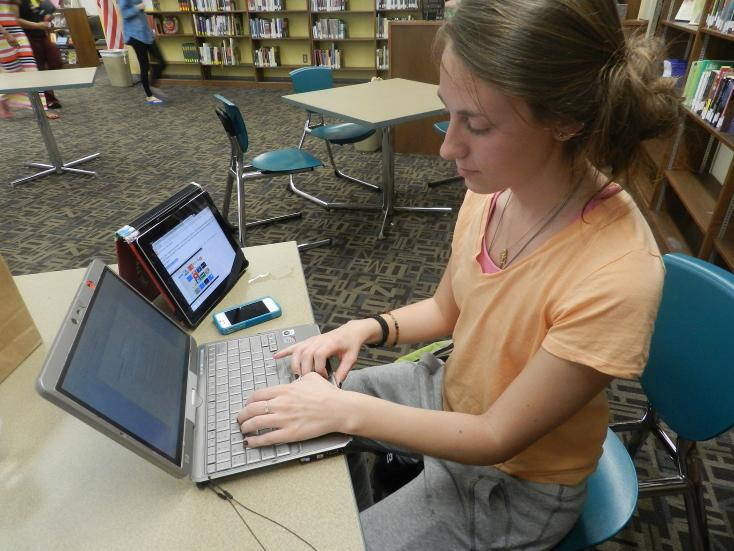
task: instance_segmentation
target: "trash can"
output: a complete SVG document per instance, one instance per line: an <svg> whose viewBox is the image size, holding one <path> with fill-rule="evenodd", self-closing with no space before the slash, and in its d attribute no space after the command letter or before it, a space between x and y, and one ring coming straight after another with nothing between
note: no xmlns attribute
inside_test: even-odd
<svg viewBox="0 0 734 551"><path fill-rule="evenodd" d="M133 85L131 70L128 61L126 49L108 49L99 51L102 58L108 77L112 86L121 87L128 87Z"/></svg>
<svg viewBox="0 0 734 551"><path fill-rule="evenodd" d="M382 130L380 129L376 129L375 133L369 137L361 141L354 143L355 149L362 152L373 152L377 151L381 148Z"/></svg>
<svg viewBox="0 0 734 551"><path fill-rule="evenodd" d="M382 145L382 129L378 128L370 137L363 140L354 144L354 148L358 151L378 151ZM383 79L379 77L372 77L369 82L374 82Z"/></svg>

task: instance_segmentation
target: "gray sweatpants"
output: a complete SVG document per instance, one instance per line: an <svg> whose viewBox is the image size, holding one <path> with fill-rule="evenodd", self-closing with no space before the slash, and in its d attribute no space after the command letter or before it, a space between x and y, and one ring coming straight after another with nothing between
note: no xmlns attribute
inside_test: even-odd
<svg viewBox="0 0 734 551"><path fill-rule="evenodd" d="M425 456L423 472L399 490L373 505L366 464L361 451L406 452L394 446L362 438L356 438L347 450L365 543L369 551L410 550L425 551L436 550L533 549L551 549L574 525L585 499L586 485L567 486L529 482L508 475L493 467L466 465ZM356 391L410 406L438 410L442 407L441 387L443 375L443 364L432 355L426 353L418 362L393 364L352 371L344 382L344 389Z"/></svg>

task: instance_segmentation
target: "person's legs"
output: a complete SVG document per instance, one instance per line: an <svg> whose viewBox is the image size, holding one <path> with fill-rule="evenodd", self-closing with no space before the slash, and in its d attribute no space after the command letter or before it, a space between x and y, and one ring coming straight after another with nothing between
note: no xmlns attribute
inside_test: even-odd
<svg viewBox="0 0 734 551"><path fill-rule="evenodd" d="M132 38L127 43L134 49L140 68L140 78L146 97L151 97L153 94L150 88L149 75L149 67L150 67L148 55L148 45L136 39Z"/></svg>
<svg viewBox="0 0 734 551"><path fill-rule="evenodd" d="M157 64L152 66L151 77L152 84L156 85L167 65L163 56L156 42L155 41L146 45L149 53Z"/></svg>
<svg viewBox="0 0 734 551"><path fill-rule="evenodd" d="M527 482L510 476L490 466L471 466L426 457L424 471L403 487L360 514L360 520L367 551L420 551L437 549L540 550L550 549L563 538L576 522L585 498L585 484L565 486Z"/></svg>
<svg viewBox="0 0 734 551"><path fill-rule="evenodd" d="M343 384L343 389L362 393L405 405L427 409L442 409L441 390L444 364L428 353L418 362L413 363L407 362L377 366L351 371ZM362 452L368 451L381 453L395 452L407 455L416 455L410 452L388 444L364 438L354 438L347 448L347 457L355 493L359 509L363 510L373 504L373 496L366 459Z"/></svg>
<svg viewBox="0 0 734 551"><path fill-rule="evenodd" d="M404 486L370 507L368 501L372 499L367 470L362 454L350 452L348 456L365 542L368 550L483 549L547 549L553 547L572 527L579 515L585 496L585 483L574 486L534 483L514 478L490 466L471 466L428 457L424 458L424 470ZM351 371L342 388L371 395L409 406L438 410L442 409L442 394L443 364L429 353L416 363L402 363ZM408 452L387 444L363 438L355 438L347 449L351 452L359 450Z"/></svg>
<svg viewBox="0 0 734 551"><path fill-rule="evenodd" d="M56 45L45 35L43 43L44 56L45 60L45 70L56 70L62 68L62 61L60 53ZM58 108L62 106L52 90L44 91L46 97L48 106L51 108Z"/></svg>

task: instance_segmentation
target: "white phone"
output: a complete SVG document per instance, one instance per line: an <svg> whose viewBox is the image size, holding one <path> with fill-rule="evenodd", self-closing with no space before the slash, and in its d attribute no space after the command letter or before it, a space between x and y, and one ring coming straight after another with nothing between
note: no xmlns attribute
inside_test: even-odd
<svg viewBox="0 0 734 551"><path fill-rule="evenodd" d="M243 328L249 327L280 316L282 312L280 307L273 298L268 296L246 303L231 308L214 314L213 319L214 323L222 334L227 334Z"/></svg>

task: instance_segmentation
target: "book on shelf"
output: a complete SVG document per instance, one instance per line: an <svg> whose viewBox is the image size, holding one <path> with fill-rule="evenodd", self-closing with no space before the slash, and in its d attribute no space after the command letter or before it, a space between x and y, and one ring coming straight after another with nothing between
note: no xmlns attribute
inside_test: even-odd
<svg viewBox="0 0 734 551"><path fill-rule="evenodd" d="M338 69L342 68L343 58L343 51L337 48L333 45L327 49L318 49L313 51L313 57L314 63L318 66L329 67L333 69Z"/></svg>
<svg viewBox="0 0 734 551"><path fill-rule="evenodd" d="M706 0L695 0L691 11L691 15L689 19L689 24L694 25L699 25L699 24L704 12Z"/></svg>
<svg viewBox="0 0 734 551"><path fill-rule="evenodd" d="M201 65L226 66L234 66L239 64L239 51L233 38L229 38L217 43L204 42L199 48L199 57Z"/></svg>
<svg viewBox="0 0 734 551"><path fill-rule="evenodd" d="M162 34L178 34L180 29L179 21L176 16L169 15L163 17L160 21L160 25L162 29Z"/></svg>
<svg viewBox="0 0 734 551"><path fill-rule="evenodd" d="M419 9L419 4L418 0L376 0L376 8L379 10L415 10Z"/></svg>
<svg viewBox="0 0 734 551"><path fill-rule="evenodd" d="M386 17L378 14L376 20L376 38L388 38L388 30L390 21L407 21L414 20L414 16L410 15L403 17Z"/></svg>
<svg viewBox="0 0 734 551"><path fill-rule="evenodd" d="M714 60L697 60L692 63L684 91L684 104L694 113L717 130L727 133L732 131L731 125L734 114L734 61Z"/></svg>
<svg viewBox="0 0 734 551"><path fill-rule="evenodd" d="M385 70L389 68L389 52L388 47L385 45L376 49L376 66L378 70L381 69Z"/></svg>
<svg viewBox="0 0 734 551"><path fill-rule="evenodd" d="M184 62L194 64L199 64L198 46L194 43L182 43L182 49Z"/></svg>
<svg viewBox="0 0 734 551"><path fill-rule="evenodd" d="M345 22L339 19L329 18L317 18L312 27L313 39L343 39L347 37L347 26Z"/></svg>
<svg viewBox="0 0 734 551"><path fill-rule="evenodd" d="M193 19L194 21L194 27L197 35L204 36L221 36L242 35L242 27L240 18L231 14L226 15L221 14L219 15L195 15Z"/></svg>
<svg viewBox="0 0 734 551"><path fill-rule="evenodd" d="M155 35L160 35L163 31L161 20L157 17L153 15L147 15L146 18L149 26Z"/></svg>
<svg viewBox="0 0 734 551"><path fill-rule="evenodd" d="M250 33L251 37L260 39L265 38L284 38L288 36L288 18L275 18L271 19L254 17L249 21L250 29Z"/></svg>
<svg viewBox="0 0 734 551"><path fill-rule="evenodd" d="M262 47L253 51L253 55L254 65L259 68L271 68L280 66L279 46L274 46L272 47Z"/></svg>
<svg viewBox="0 0 734 551"><path fill-rule="evenodd" d="M347 0L311 0L310 4L312 12L322 12L347 11Z"/></svg>
<svg viewBox="0 0 734 551"><path fill-rule="evenodd" d="M284 9L283 0L248 0L248 11L252 12L267 11L283 11Z"/></svg>
<svg viewBox="0 0 734 551"><path fill-rule="evenodd" d="M190 11L210 12L221 11L235 11L236 9L235 0L189 0L190 7Z"/></svg>
<svg viewBox="0 0 734 551"><path fill-rule="evenodd" d="M725 33L731 33L734 29L734 0L714 0L712 6L706 19L706 26L712 29Z"/></svg>
<svg viewBox="0 0 734 551"><path fill-rule="evenodd" d="M674 18L677 21L683 21L687 23L690 20L693 13L694 4L694 0L683 0Z"/></svg>

